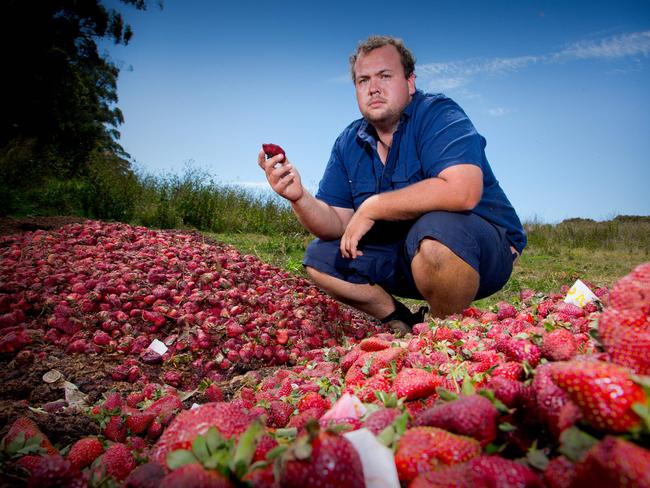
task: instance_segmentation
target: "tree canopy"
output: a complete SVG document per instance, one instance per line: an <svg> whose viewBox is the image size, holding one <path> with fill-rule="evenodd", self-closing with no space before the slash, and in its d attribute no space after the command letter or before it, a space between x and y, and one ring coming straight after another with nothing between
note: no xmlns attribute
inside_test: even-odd
<svg viewBox="0 0 650 488"><path fill-rule="evenodd" d="M126 156L118 141L118 127L123 121L123 115L117 105L117 81L119 69L112 61L99 53L97 42L101 39L111 40L117 44L127 44L134 33L117 10L103 6L100 0L3 0L0 18L0 47L4 75L0 77L2 104L0 112L0 164L7 184L18 185L46 177L68 178L86 175L91 153L99 151L115 156ZM147 6L145 0L121 0L125 3L143 11Z"/></svg>

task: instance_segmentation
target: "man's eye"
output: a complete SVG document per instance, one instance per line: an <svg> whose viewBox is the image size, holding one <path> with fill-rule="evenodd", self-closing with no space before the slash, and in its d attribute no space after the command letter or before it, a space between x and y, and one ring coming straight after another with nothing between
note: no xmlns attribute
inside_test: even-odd
<svg viewBox="0 0 650 488"><path fill-rule="evenodd" d="M382 79L387 79L391 78L391 75L387 74L383 74L381 75Z"/></svg>

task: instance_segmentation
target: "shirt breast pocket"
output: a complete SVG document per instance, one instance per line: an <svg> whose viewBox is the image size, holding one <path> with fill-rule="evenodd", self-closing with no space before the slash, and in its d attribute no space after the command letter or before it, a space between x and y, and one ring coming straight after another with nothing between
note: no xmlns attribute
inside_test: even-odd
<svg viewBox="0 0 650 488"><path fill-rule="evenodd" d="M391 178L391 185L393 190L400 189L422 180L424 179L424 176L421 165L419 160L412 160L403 165L401 165L396 169Z"/></svg>
<svg viewBox="0 0 650 488"><path fill-rule="evenodd" d="M376 181L369 179L358 179L350 182L355 210L368 198L373 195L377 193L376 188Z"/></svg>

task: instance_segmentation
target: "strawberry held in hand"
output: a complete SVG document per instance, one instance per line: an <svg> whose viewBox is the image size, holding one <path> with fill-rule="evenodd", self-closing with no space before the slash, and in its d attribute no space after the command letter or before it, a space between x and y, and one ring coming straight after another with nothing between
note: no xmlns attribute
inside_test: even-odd
<svg viewBox="0 0 650 488"><path fill-rule="evenodd" d="M285 150L284 152L283 148L278 145L270 143L266 144L263 144L262 147L268 159L269 158L273 157L279 154L281 154L286 157Z"/></svg>

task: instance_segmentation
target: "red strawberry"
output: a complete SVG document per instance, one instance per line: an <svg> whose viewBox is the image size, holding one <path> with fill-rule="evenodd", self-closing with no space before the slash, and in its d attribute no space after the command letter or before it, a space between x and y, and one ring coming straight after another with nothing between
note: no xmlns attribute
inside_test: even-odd
<svg viewBox="0 0 650 488"><path fill-rule="evenodd" d="M362 370L362 367L356 364L349 368L345 376L344 380L346 387L353 387L362 385L366 381L366 376Z"/></svg>
<svg viewBox="0 0 650 488"><path fill-rule="evenodd" d="M522 366L519 362L513 361L508 361L497 366L492 372L492 377L502 377L507 378L513 380L520 380L524 371Z"/></svg>
<svg viewBox="0 0 650 488"><path fill-rule="evenodd" d="M120 415L113 415L109 420L104 429L103 433L106 438L114 442L125 442L127 435L127 430L126 425L124 421Z"/></svg>
<svg viewBox="0 0 650 488"><path fill-rule="evenodd" d="M99 466L105 469L105 474L114 478L118 481L123 481L136 466L136 463L130 451L127 446L121 443L115 443L108 448L102 456L100 462Z"/></svg>
<svg viewBox="0 0 650 488"><path fill-rule="evenodd" d="M442 378L435 374L422 369L414 368L404 368L396 376L393 386L393 390L399 398L403 398L410 400L421 398L426 398L436 393L436 388L442 384Z"/></svg>
<svg viewBox="0 0 650 488"><path fill-rule="evenodd" d="M254 418L246 409L234 403L209 403L192 410L183 411L177 415L164 432L152 449L150 459L166 467L166 459L169 452L179 449L189 449L194 438L199 434L204 434L211 426L215 426L224 437L229 438L243 433Z"/></svg>
<svg viewBox="0 0 650 488"><path fill-rule="evenodd" d="M267 426L277 428L282 428L286 426L289 421L294 409L290 404L280 400L273 400L269 402L269 407L267 410Z"/></svg>
<svg viewBox="0 0 650 488"><path fill-rule="evenodd" d="M552 361L563 361L571 359L575 356L577 349L577 345L572 333L567 330L562 328L559 328L544 334L542 338L542 345L541 350L542 356Z"/></svg>
<svg viewBox="0 0 650 488"><path fill-rule="evenodd" d="M199 462L182 466L169 473L163 478L158 486L161 488L193 488L197 487L206 488L235 488L233 484L219 472L215 470L206 470Z"/></svg>
<svg viewBox="0 0 650 488"><path fill-rule="evenodd" d="M67 456L67 459L73 467L79 470L89 465L104 452L104 448L101 442L95 437L87 437L77 440L72 446Z"/></svg>
<svg viewBox="0 0 650 488"><path fill-rule="evenodd" d="M365 421L364 426L374 434L377 435L384 429L390 425L401 413L399 409L395 408L382 408L370 414Z"/></svg>
<svg viewBox="0 0 650 488"><path fill-rule="evenodd" d="M325 431L310 429L309 435L301 436L289 451L281 466L279 484L284 488L303 488L315 486L322 487L359 487L364 486L364 475L359 455L352 445L345 437Z"/></svg>
<svg viewBox="0 0 650 488"><path fill-rule="evenodd" d="M566 391L581 410L584 419L595 428L610 432L625 432L640 425L641 419L631 408L636 403L646 403L648 399L642 387L630 380L630 373L628 369L617 365L600 361L577 360L573 361L553 363L550 368L550 373L553 380L559 387Z"/></svg>
<svg viewBox="0 0 650 488"><path fill-rule="evenodd" d="M322 416L323 412L317 408L309 409L305 411L291 417L286 427L295 427L300 432L307 424L311 420L318 420Z"/></svg>
<svg viewBox="0 0 650 488"><path fill-rule="evenodd" d="M551 460L544 471L543 475L545 484L549 488L571 488L576 472L574 464L562 455Z"/></svg>
<svg viewBox="0 0 650 488"><path fill-rule="evenodd" d="M502 377L491 377L487 384L487 388L493 391L496 398L505 404L509 408L517 408L521 403L526 386L523 382Z"/></svg>
<svg viewBox="0 0 650 488"><path fill-rule="evenodd" d="M361 355L362 351L356 348L351 350L341 359L340 364L341 368L343 372L347 372L350 368L357 360Z"/></svg>
<svg viewBox="0 0 650 488"><path fill-rule="evenodd" d="M262 144L263 150L268 158L270 158L279 154L285 155L286 157L285 151L279 146L275 144L270 143L266 144Z"/></svg>
<svg viewBox="0 0 650 488"><path fill-rule="evenodd" d="M581 307L574 304L561 301L555 307L555 312L563 314L569 317L582 317L586 315L585 310Z"/></svg>
<svg viewBox="0 0 650 488"><path fill-rule="evenodd" d="M363 402L372 403L378 400L374 392L390 392L392 385L392 381L389 374L383 371L376 374L364 382L361 389L357 394L357 397Z"/></svg>
<svg viewBox="0 0 650 488"><path fill-rule="evenodd" d="M484 487L513 488L519 487L524 488L542 488L543 484L532 469L514 461L497 456L481 455L470 460L466 463L439 470L422 474L415 479L409 488L444 488L455 487L480 488Z"/></svg>
<svg viewBox="0 0 650 488"><path fill-rule="evenodd" d="M217 385L213 383L206 387L204 391L205 396L209 402L219 402L223 401L223 392Z"/></svg>
<svg viewBox="0 0 650 488"><path fill-rule="evenodd" d="M464 462L480 454L481 450L480 444L474 439L453 434L445 430L432 427L415 427L406 431L399 442L395 456L395 461L399 478L403 484L407 484L420 474L438 469L443 466L456 464Z"/></svg>
<svg viewBox="0 0 650 488"><path fill-rule="evenodd" d="M322 397L316 392L309 392L301 398L297 405L298 412L303 412L309 409L317 409L322 411L322 413L328 410L331 406L330 402Z"/></svg>
<svg viewBox="0 0 650 488"><path fill-rule="evenodd" d="M535 377L532 384L532 387L535 394L536 411L541 421L550 429L551 433L558 438L562 431L576 423L581 417L580 409L571 399L567 393L556 385L551 378L550 371L552 364L546 364L538 367L535 371Z"/></svg>
<svg viewBox="0 0 650 488"><path fill-rule="evenodd" d="M391 364L394 364L397 371L401 369L405 358L408 352L405 348L399 347L392 347L390 348L366 354L359 357L355 363L357 366L361 367L368 376L372 376L377 373L380 369L387 368L391 368Z"/></svg>
<svg viewBox="0 0 650 488"><path fill-rule="evenodd" d="M31 474L35 472L35 470L40 464L42 460L46 458L46 456L36 455L24 455L18 459L15 463L15 465L27 471Z"/></svg>
<svg viewBox="0 0 650 488"><path fill-rule="evenodd" d="M517 310L513 305L506 302L499 302L497 305L498 309L497 314L497 319L502 320L506 318L515 317L517 314Z"/></svg>
<svg viewBox="0 0 650 488"><path fill-rule="evenodd" d="M414 425L419 426L428 426L441 428L453 433L472 437L480 442L481 446L485 446L494 440L497 434L497 423L499 415L494 405L486 398L480 395L473 395L469 396L462 396L455 400L434 406L424 411L415 418Z"/></svg>
<svg viewBox="0 0 650 488"><path fill-rule="evenodd" d="M572 486L579 488L591 488L599 486L608 487L621 486L650 487L650 451L633 443L620 438L607 436L601 441L589 450L586 457L576 465L576 476Z"/></svg>
<svg viewBox="0 0 650 488"><path fill-rule="evenodd" d="M638 309L621 309L607 308L599 318L599 332L602 343L605 349L610 355L612 362L630 368L639 374L650 375L650 316Z"/></svg>
<svg viewBox="0 0 650 488"><path fill-rule="evenodd" d="M390 342L380 338L374 337L370 337L360 341L359 348L363 351L377 351L389 348L392 344Z"/></svg>
<svg viewBox="0 0 650 488"><path fill-rule="evenodd" d="M168 394L153 402L145 411L146 413L153 414L156 418L163 426L168 424L175 416L177 412L183 410L183 405L179 397L173 394L172 394Z"/></svg>
<svg viewBox="0 0 650 488"><path fill-rule="evenodd" d="M258 461L265 460L268 453L273 449L278 446L278 442L271 435L264 433L259 439L256 446L252 461L254 462Z"/></svg>
<svg viewBox="0 0 650 488"><path fill-rule="evenodd" d="M541 353L538 347L534 344L527 340L511 339L497 344L496 350L505 354L512 361L520 362L527 361L533 368L537 366L541 358Z"/></svg>
<svg viewBox="0 0 650 488"><path fill-rule="evenodd" d="M140 434L146 431L153 421L155 417L152 413L143 412L139 412L131 415L126 418L126 426L132 434Z"/></svg>
<svg viewBox="0 0 650 488"><path fill-rule="evenodd" d="M48 454L58 454L58 451L49 440L42 432L34 421L27 417L22 416L17 418L13 423L3 440L5 446L9 446L21 433L23 437L23 442L33 438L33 437L40 436L41 440L39 447L44 450ZM22 445L18 447L22 449Z"/></svg>

